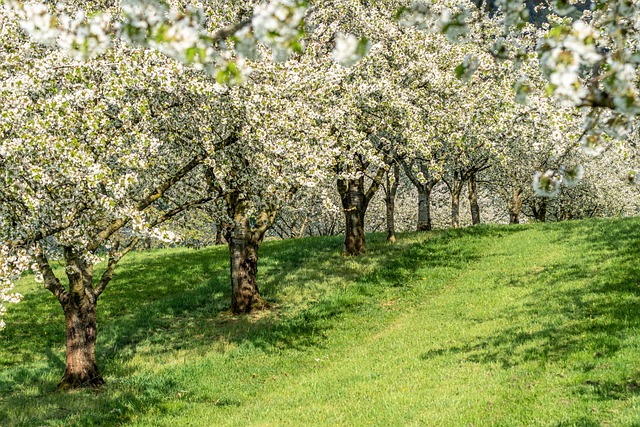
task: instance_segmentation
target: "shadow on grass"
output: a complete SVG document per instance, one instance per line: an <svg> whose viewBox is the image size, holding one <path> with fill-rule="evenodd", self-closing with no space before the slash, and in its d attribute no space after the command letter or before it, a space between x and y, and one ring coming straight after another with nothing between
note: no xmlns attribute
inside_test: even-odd
<svg viewBox="0 0 640 427"><path fill-rule="evenodd" d="M372 302L381 289L407 287L418 269L441 267L462 270L481 255L470 245L451 245L461 238L472 240L522 231L525 227L476 227L445 232L401 235L397 245L387 245L382 234L368 236L368 252L365 256L345 259L340 254L341 236L269 242L260 249L260 280L263 296L277 305L284 302L278 291L283 284L302 290L327 280L342 284L342 289L323 289L313 302L298 310L291 308L276 310L256 316L232 316L227 313L230 297L228 273L228 254L225 247L169 252L134 253L119 266L114 279L98 303L98 340L96 352L104 375L116 379L99 391L85 390L68 394L52 392L63 369L64 321L61 309L50 295L43 290L29 296L11 322L19 321L5 337L11 344L2 355L7 373L0 375L0 418L8 425L123 424L134 414L169 405L166 396L175 396L181 386L174 380L157 375L137 373L126 361L135 357L150 357L186 349L204 354L214 349L224 352L228 345L241 346L245 344L265 352L322 346L326 335L340 317ZM215 401L220 406L227 401Z"/></svg>
<svg viewBox="0 0 640 427"><path fill-rule="evenodd" d="M551 262L542 269L529 274L494 279L502 286L524 287L533 289L518 306L502 315L509 326L487 337L480 337L466 344L430 350L421 355L424 360L447 354L453 354L470 361L480 363L496 363L506 369L530 363L543 366L553 363L569 364L574 371L582 372L582 382L572 384L571 389L576 394L587 395L596 400L618 400L627 399L640 394L640 366L636 358L631 362L639 366L630 365L616 371L610 365L637 352L640 347L637 332L640 328L640 266L637 261L640 250L640 221L636 219L614 221L596 220L544 225L550 231L559 234L556 243L570 241L574 251L564 259ZM600 425L586 418L559 425Z"/></svg>

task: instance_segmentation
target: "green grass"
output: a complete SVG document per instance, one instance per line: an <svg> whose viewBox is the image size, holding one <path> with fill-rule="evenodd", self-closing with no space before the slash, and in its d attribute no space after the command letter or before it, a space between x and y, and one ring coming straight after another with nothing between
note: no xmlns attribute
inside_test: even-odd
<svg viewBox="0 0 640 427"><path fill-rule="evenodd" d="M112 283L99 302L97 356L108 385L101 389L61 393L53 391L64 369L64 324L62 311L49 293L26 278L19 287L26 300L9 308L6 329L0 333L0 426L76 426L99 425L154 426L366 426L640 426L640 219L625 219L514 226L484 226L444 232L402 234L395 245L386 244L382 235L368 236L368 254L357 258L342 258L340 237L267 242L261 249L259 280L262 293L276 308L252 317L229 315L228 256L224 247L201 250L176 249L134 253L123 260Z"/></svg>

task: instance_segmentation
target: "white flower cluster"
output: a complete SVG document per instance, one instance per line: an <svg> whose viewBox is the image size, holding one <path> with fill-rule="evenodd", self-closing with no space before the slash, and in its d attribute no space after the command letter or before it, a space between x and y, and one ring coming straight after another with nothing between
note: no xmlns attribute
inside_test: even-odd
<svg viewBox="0 0 640 427"><path fill-rule="evenodd" d="M514 84L515 95L515 99L517 103L521 104L526 105L530 102L529 95L532 91L532 88L529 79L526 77L520 77Z"/></svg>
<svg viewBox="0 0 640 427"><path fill-rule="evenodd" d="M78 11L73 17L60 10L58 14L52 14L46 5L39 3L30 3L24 4L14 1L7 1L4 6L7 13L19 17L21 27L35 40L46 45L56 45L76 59L85 60L103 53L111 46L110 26L111 18L109 14L98 14L88 19L83 11Z"/></svg>
<svg viewBox="0 0 640 427"><path fill-rule="evenodd" d="M518 28L522 28L529 19L529 11L524 3L519 0L497 0L496 4L500 9L503 14L503 25L507 28L513 27Z"/></svg>
<svg viewBox="0 0 640 427"><path fill-rule="evenodd" d="M455 9L444 8L439 18L438 25L441 32L446 36L449 41L454 43L459 42L461 37L467 34L469 30L467 23L467 19L469 18L469 11L465 8L461 6Z"/></svg>
<svg viewBox="0 0 640 427"><path fill-rule="evenodd" d="M166 8L159 4L145 1L127 0L123 0L121 5L123 16L123 21L121 25L121 32L120 36L123 40L135 45L143 45L147 43L149 39L153 39L154 32L162 25L165 20L164 14L166 13Z"/></svg>
<svg viewBox="0 0 640 427"><path fill-rule="evenodd" d="M462 63L456 67L456 76L463 81L467 82L471 80L475 72L478 68L480 63L477 57L467 54L463 59Z"/></svg>
<svg viewBox="0 0 640 427"><path fill-rule="evenodd" d="M180 236L171 230L154 228L149 234L149 236L165 243L176 243L180 241Z"/></svg>
<svg viewBox="0 0 640 427"><path fill-rule="evenodd" d="M539 172L535 174L533 182L533 189L536 194L543 197L554 197L559 194L560 190L560 186L562 181L561 175L553 170L547 170L545 173Z"/></svg>
<svg viewBox="0 0 640 427"><path fill-rule="evenodd" d="M589 129L585 134L580 141L582 151L585 155L593 157L599 156L605 149L602 132L597 129Z"/></svg>
<svg viewBox="0 0 640 427"><path fill-rule="evenodd" d="M370 48L370 42L365 38L360 39L351 34L338 33L336 37L335 48L332 53L333 59L345 67L350 67L366 55Z"/></svg>
<svg viewBox="0 0 640 427"><path fill-rule="evenodd" d="M572 166L561 166L558 171L552 170L547 170L545 173L539 172L534 176L533 185L533 190L538 196L545 197L554 197L558 195L562 184L568 187L572 187L578 184L582 180L584 173L584 169L582 165L576 165Z"/></svg>
<svg viewBox="0 0 640 427"><path fill-rule="evenodd" d="M279 0L256 6L251 24L252 30L245 26L233 36L237 50L226 53L208 31L203 9L189 6L183 11L169 8L158 0L123 0L121 7L123 19L111 28L111 16L107 14L97 14L88 18L83 10L77 11L73 16L66 13L61 6L54 13L43 3L23 3L13 0L8 0L5 5L6 11L19 20L21 25L35 41L48 45L56 45L76 59L85 60L104 53L109 47L115 35L129 44L152 47L181 62L203 70L214 76L221 82L242 82L250 70L244 70L245 63L243 57L253 58L256 53L256 43L260 42L272 49L274 60L283 62L294 52L301 52L300 40L303 34L302 24L305 14L304 4L291 0Z"/></svg>
<svg viewBox="0 0 640 427"><path fill-rule="evenodd" d="M543 70L548 77L554 94L562 101L570 105L581 105L588 94L588 90L581 80L581 75L587 68L592 67L604 58L596 50L597 33L593 27L581 20L576 20L570 29L566 27L566 33L558 37L546 37L540 47L543 52L540 60Z"/></svg>
<svg viewBox="0 0 640 427"><path fill-rule="evenodd" d="M624 63L617 61L609 61L610 72L610 76L603 81L605 89L613 95L613 102L617 111L628 117L633 117L640 114L640 107L638 89L636 82L637 80L637 65L628 63Z"/></svg>
<svg viewBox="0 0 640 427"><path fill-rule="evenodd" d="M169 9L162 4L152 0L126 0L122 5L124 20L119 27L120 37L127 42L138 45L152 47L183 63L192 65L198 69L203 69L212 74L216 73L214 67L218 54L206 29L204 13L201 9L190 6L184 11Z"/></svg>
<svg viewBox="0 0 640 427"><path fill-rule="evenodd" d="M414 27L431 31L437 30L437 19L434 18L434 13L432 9L432 2L417 2L409 7L401 8L398 12L398 25L405 27Z"/></svg>
<svg viewBox="0 0 640 427"><path fill-rule="evenodd" d="M463 4L459 4L456 8L444 7L437 8L430 2L416 2L410 7L405 7L400 9L397 14L397 18L399 26L409 27L413 26L417 28L424 29L430 32L439 32L445 35L449 41L456 43L460 41L460 38L469 32L467 21L470 15L469 11Z"/></svg>
<svg viewBox="0 0 640 427"><path fill-rule="evenodd" d="M274 60L279 61L283 61L287 59L292 52L300 50L299 42L302 35L302 31L301 27L305 14L305 6L292 0L278 0L272 2L259 5L255 7L252 21L252 25L255 36L258 40L267 46L272 49Z"/></svg>
<svg viewBox="0 0 640 427"><path fill-rule="evenodd" d="M111 46L111 37L109 34L109 29L111 18L109 14L98 14L87 20L83 12L79 11L73 18L69 15L63 14L59 17L61 30L57 40L58 46L63 50L69 52L72 57L81 60L86 60L91 57L99 55L105 52Z"/></svg>
<svg viewBox="0 0 640 427"><path fill-rule="evenodd" d="M30 258L23 252L18 252L4 245L0 246L0 329L4 329L5 323L2 318L6 312L6 308L3 303L17 303L22 299L22 295L18 293L13 292L14 285L14 281L18 279L23 272L29 269L30 263Z"/></svg>
<svg viewBox="0 0 640 427"><path fill-rule="evenodd" d="M53 17L48 8L45 4L35 3L22 4L16 1L10 0L4 3L5 12L10 16L14 16L20 19L20 26L37 42L47 45L54 45L58 36L58 31L55 27Z"/></svg>

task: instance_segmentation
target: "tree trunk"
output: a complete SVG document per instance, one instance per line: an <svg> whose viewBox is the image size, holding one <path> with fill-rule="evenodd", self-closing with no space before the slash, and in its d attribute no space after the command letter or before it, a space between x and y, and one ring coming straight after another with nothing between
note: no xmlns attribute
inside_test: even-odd
<svg viewBox="0 0 640 427"><path fill-rule="evenodd" d="M509 224L519 224L520 220L520 212L523 204L522 197L522 191L519 189L513 191L512 195L511 200L508 206L509 212Z"/></svg>
<svg viewBox="0 0 640 427"><path fill-rule="evenodd" d="M343 249L343 253L347 255L359 255L365 253L365 236L364 227L365 205L364 182L364 178L358 179L338 180L338 189L340 193L345 219L345 236Z"/></svg>
<svg viewBox="0 0 640 427"><path fill-rule="evenodd" d="M345 222L346 220L345 237L343 251L345 255L359 255L365 253L365 243L364 220L364 211L354 206L349 210L345 210Z"/></svg>
<svg viewBox="0 0 640 427"><path fill-rule="evenodd" d="M69 291L64 289L53 273L44 255L38 256L38 263L45 279L45 285L58 299L64 312L66 327L66 364L64 374L57 388L63 390L87 386L97 387L105 383L96 364L95 347L97 334L96 321L97 300L99 295L106 285L101 283L98 290L94 292L93 285L93 269L92 265L85 263L81 255L76 249L69 247L64 247L64 257L67 265L65 271L69 281ZM109 265L111 272L117 261L110 259ZM110 280L110 276L104 280Z"/></svg>
<svg viewBox="0 0 640 427"><path fill-rule="evenodd" d="M278 209L274 207L261 209L258 213L251 217L247 215L250 205L243 198L239 192L233 192L227 195L227 206L230 217L233 218L233 225L227 229L226 236L230 254L230 269L232 294L231 308L232 312L237 314L248 313L268 307L268 303L261 297L257 284L258 260L258 250L266 232L274 223Z"/></svg>
<svg viewBox="0 0 640 427"><path fill-rule="evenodd" d="M229 241L231 282L232 288L232 294L231 309L235 314L249 313L255 310L266 308L267 304L265 300L261 297L257 284L258 260L258 253L259 243L250 237L246 230L242 230L235 228Z"/></svg>
<svg viewBox="0 0 640 427"><path fill-rule="evenodd" d="M468 182L468 197L470 205L470 209L472 220L472 224L475 225L480 224L480 208L478 202L477 184L475 174L471 173L469 177Z"/></svg>
<svg viewBox="0 0 640 427"><path fill-rule="evenodd" d="M406 175L416 188L418 192L418 212L417 231L428 231L432 229L432 222L430 208L430 199L432 190L439 180L429 176L430 175L428 167L423 161L415 160L419 173L423 176L420 178L419 176L413 169L410 164L403 162L403 166ZM424 182L427 177L430 177L428 181Z"/></svg>
<svg viewBox="0 0 640 427"><path fill-rule="evenodd" d="M105 383L96 364L95 352L96 334L96 300L88 295L81 296L72 294L67 304L63 306L66 323L66 368L63 376L57 388L63 390L88 386L97 387Z"/></svg>
<svg viewBox="0 0 640 427"><path fill-rule="evenodd" d="M365 186L364 175L359 178L353 179L337 179L337 187L340 195L345 217L345 237L343 251L344 255L360 255L365 253L365 236L364 223L366 210L370 202L385 176L386 168L378 168L377 172L368 190L365 193Z"/></svg>
<svg viewBox="0 0 640 427"><path fill-rule="evenodd" d="M394 163L393 170L394 179L392 183L388 173L387 174L387 185L385 195L386 214L387 232L387 242L396 243L395 228L395 200L399 183L399 167Z"/></svg>
<svg viewBox="0 0 640 427"><path fill-rule="evenodd" d="M534 219L539 222L545 222L546 220L547 208L546 201L542 200L541 200L539 204L538 204L534 202L532 205L532 212L534 216Z"/></svg>
<svg viewBox="0 0 640 427"><path fill-rule="evenodd" d="M224 226L221 222L216 225L216 228L215 245L222 245L225 243L224 232Z"/></svg>
<svg viewBox="0 0 640 427"><path fill-rule="evenodd" d="M453 182L451 189L451 224L454 229L460 227L460 196L462 191L463 185L463 181L459 177L457 171L454 175Z"/></svg>
<svg viewBox="0 0 640 427"><path fill-rule="evenodd" d="M418 188L418 216L417 231L428 231L432 229L432 223L430 209L430 198L433 185L419 185Z"/></svg>
<svg viewBox="0 0 640 427"><path fill-rule="evenodd" d="M459 210L460 212L459 206L460 200L460 193L452 193L451 197L451 225L454 229L460 227Z"/></svg>

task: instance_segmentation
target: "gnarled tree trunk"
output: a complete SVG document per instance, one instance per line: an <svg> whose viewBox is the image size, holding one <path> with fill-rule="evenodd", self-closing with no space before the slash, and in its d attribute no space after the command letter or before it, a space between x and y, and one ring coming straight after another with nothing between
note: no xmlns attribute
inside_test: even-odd
<svg viewBox="0 0 640 427"><path fill-rule="evenodd" d="M66 353L65 372L57 388L63 390L87 386L97 387L105 383L96 364L95 347L97 334L96 321L97 299L110 279L117 260L109 259L109 267L95 290L93 286L93 267L85 262L79 252L74 247L64 247L64 256L66 263L65 271L69 281L69 289L65 289L55 275L43 251L36 255L37 262L45 282L45 287L55 295L64 311L66 328Z"/></svg>
<svg viewBox="0 0 640 427"><path fill-rule="evenodd" d="M96 387L102 385L104 381L96 364L95 347L97 333L96 326L96 299L91 295L80 296L72 293L67 304L63 305L66 324L66 363L64 375L58 385L58 389L68 389L86 386Z"/></svg>
<svg viewBox="0 0 640 427"><path fill-rule="evenodd" d="M93 288L93 267L84 261L81 253L71 247L64 247L64 257L67 265L65 271L69 281L69 290L65 299L60 301L65 315L66 327L66 363L64 375L58 385L58 389L68 389L86 386L96 387L102 385L104 381L96 364L95 347L97 333L96 324L97 296Z"/></svg>
<svg viewBox="0 0 640 427"><path fill-rule="evenodd" d="M248 313L268 307L268 303L261 297L257 284L258 260L258 250L266 232L272 225L278 212L274 207L264 208L254 217L247 216L249 205L237 191L227 196L227 205L230 215L233 219L233 226L228 230L227 237L230 255L231 291L232 289L231 306L232 312L237 314Z"/></svg>

